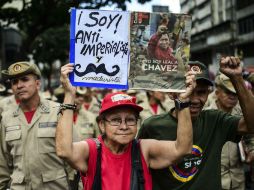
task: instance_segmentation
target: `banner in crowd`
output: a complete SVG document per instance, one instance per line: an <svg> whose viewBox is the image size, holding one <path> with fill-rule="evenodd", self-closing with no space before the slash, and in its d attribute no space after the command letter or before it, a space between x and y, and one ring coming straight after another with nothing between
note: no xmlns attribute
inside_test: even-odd
<svg viewBox="0 0 254 190"><path fill-rule="evenodd" d="M70 74L70 81L75 86L81 86L105 88L128 89L128 83L129 49L129 12L119 11L106 11L98 10L76 9L72 8L71 11L70 40L70 62L74 64L74 72Z"/></svg>
<svg viewBox="0 0 254 190"><path fill-rule="evenodd" d="M70 80L74 86L81 86L107 88L126 89L143 89L170 92L181 92L185 90L185 73L189 59L190 44L191 16L184 14L162 13L130 12L77 9L72 8L71 13L70 44L70 62L74 64L74 71L70 76Z"/></svg>
<svg viewBox="0 0 254 190"><path fill-rule="evenodd" d="M136 89L141 89L154 90L168 92L180 92L185 91L185 79L184 75L186 70L189 59L190 49L191 16L184 14L162 13L131 12L130 29L130 41L131 48L130 57L129 84L129 88Z"/></svg>

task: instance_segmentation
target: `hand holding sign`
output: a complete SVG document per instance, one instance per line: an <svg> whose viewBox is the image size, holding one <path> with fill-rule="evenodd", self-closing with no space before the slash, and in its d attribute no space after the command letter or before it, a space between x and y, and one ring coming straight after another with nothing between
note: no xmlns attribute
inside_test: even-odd
<svg viewBox="0 0 254 190"><path fill-rule="evenodd" d="M76 88L71 85L69 78L69 73L73 72L74 68L73 69L73 64L69 64L71 63L67 64L61 67L61 73L60 80L64 89L66 95L69 94L72 96L75 96L76 92Z"/></svg>
<svg viewBox="0 0 254 190"><path fill-rule="evenodd" d="M81 9L72 9L71 30L71 54L70 62L74 62L74 74L70 74L71 83L76 86L100 87L107 88L116 88L125 89L129 86L127 85L129 57L129 37L128 28L129 16L128 12L112 11L89 10Z"/></svg>

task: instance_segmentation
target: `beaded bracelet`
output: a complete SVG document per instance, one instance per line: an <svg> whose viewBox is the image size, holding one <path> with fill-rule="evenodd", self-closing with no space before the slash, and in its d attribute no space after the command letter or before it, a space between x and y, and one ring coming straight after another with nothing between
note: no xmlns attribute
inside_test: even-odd
<svg viewBox="0 0 254 190"><path fill-rule="evenodd" d="M67 109L74 110L76 110L77 106L76 104L60 104L59 111L58 112L58 116L59 114L63 115L62 112L63 111Z"/></svg>

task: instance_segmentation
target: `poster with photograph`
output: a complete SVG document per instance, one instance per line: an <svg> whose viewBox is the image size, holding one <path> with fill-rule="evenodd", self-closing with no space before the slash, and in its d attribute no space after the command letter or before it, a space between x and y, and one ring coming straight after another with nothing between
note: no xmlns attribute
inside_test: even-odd
<svg viewBox="0 0 254 190"><path fill-rule="evenodd" d="M70 74L70 80L73 86L81 86L105 88L126 89L128 88L128 78L129 56L130 51L129 42L129 23L130 13L122 11L108 11L98 10L78 9L72 8L71 11L70 40L70 63L74 63L74 72Z"/></svg>
<svg viewBox="0 0 254 190"><path fill-rule="evenodd" d="M190 43L191 21L191 16L184 14L162 13L132 12L130 22L130 46L131 50L130 57L130 64L128 80L129 88L132 89L141 89L154 90L166 92L181 92L185 91L185 79L184 75L187 67L190 55Z"/></svg>

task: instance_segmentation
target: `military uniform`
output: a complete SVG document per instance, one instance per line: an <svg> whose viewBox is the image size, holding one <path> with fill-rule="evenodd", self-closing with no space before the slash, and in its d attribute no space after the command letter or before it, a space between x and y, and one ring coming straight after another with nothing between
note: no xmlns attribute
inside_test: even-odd
<svg viewBox="0 0 254 190"><path fill-rule="evenodd" d="M89 105L89 108L86 110L89 111L97 116L99 112L100 108L100 105L98 101L95 97L92 97L92 100Z"/></svg>
<svg viewBox="0 0 254 190"><path fill-rule="evenodd" d="M24 115L19 106L16 106L16 110L9 110L3 114L1 133L2 137L1 141L4 155L12 159L12 166L13 168L11 176L11 189L16 190L27 189L25 190L34 189L52 189L56 190L68 189L68 183L65 163L56 155L55 144L55 136L57 121L58 104L52 102L47 100L42 100L36 111L30 124L28 124Z"/></svg>
<svg viewBox="0 0 254 190"><path fill-rule="evenodd" d="M8 158L7 159L3 153L3 150L1 146L0 147L0 190L6 190L8 186L8 184L10 180L10 176L11 172L7 162ZM0 122L2 118L1 113L2 115L2 110L0 107ZM4 139L3 138L0 133L0 139ZM0 130L1 132L1 123L0 125ZM0 142L1 144L1 140Z"/></svg>
<svg viewBox="0 0 254 190"><path fill-rule="evenodd" d="M228 189L243 190L246 188L245 187L244 166L240 159L239 155L238 144L230 141L229 141L224 144L224 145L222 149L221 156L221 175L222 189ZM214 99L213 103L212 101L210 105L210 106L205 109L218 109ZM234 115L239 115L239 111L236 107L236 109L233 109L231 114Z"/></svg>
<svg viewBox="0 0 254 190"><path fill-rule="evenodd" d="M77 116L76 123L75 121L74 127L76 130L79 136L79 139L82 140L89 138L94 138L98 136L99 134L99 129L97 125L96 120L95 114L92 113L82 108L81 108Z"/></svg>
<svg viewBox="0 0 254 190"><path fill-rule="evenodd" d="M224 145L222 149L221 156L221 175L222 189L231 190L244 190L245 188L244 164L241 161L239 154L238 144L230 141L229 141L224 144ZM222 74L220 74L216 77L215 82L217 86L222 86L228 90L233 93L237 93L236 92L229 78ZM205 109L220 109L217 107L216 100L217 98L215 92L213 94L209 94L211 95L209 100L211 104ZM238 104L232 109L231 114L234 115L238 115L238 116L242 115L242 113L239 104Z"/></svg>
<svg viewBox="0 0 254 190"><path fill-rule="evenodd" d="M14 95L13 95L6 97L0 100L0 108L4 109L2 110L5 111L11 107L14 106L18 105L18 103L15 98Z"/></svg>
<svg viewBox="0 0 254 190"><path fill-rule="evenodd" d="M57 113L59 108L59 104L42 98L40 97L37 89L39 88L40 84L39 80L41 76L39 69L36 65L26 62L18 62L9 66L8 70L3 70L2 73L11 80L13 92L21 100L19 104L13 105L2 113L1 127L0 152L0 157L5 162L2 162L4 170L0 170L0 187L6 186L7 178L8 176L10 179L10 189L13 190L33 190L31 189L60 190L69 189L67 170L69 168L62 159L59 158L56 154L55 141L55 137L57 122ZM10 176L5 175L9 172Z"/></svg>
<svg viewBox="0 0 254 190"><path fill-rule="evenodd" d="M143 107L143 111L141 112L140 113L140 117L141 121L139 122L143 123L144 120L154 115L158 115L166 112L166 110L164 110L159 104L158 106L157 113L155 113L149 104L149 102L147 101L145 101L141 103L140 102L139 106Z"/></svg>

